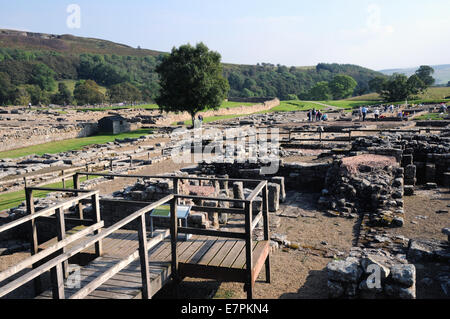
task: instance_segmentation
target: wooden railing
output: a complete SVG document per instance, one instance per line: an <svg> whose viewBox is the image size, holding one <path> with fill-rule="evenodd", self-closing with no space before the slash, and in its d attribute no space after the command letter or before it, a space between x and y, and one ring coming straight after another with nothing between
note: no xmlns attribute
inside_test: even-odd
<svg viewBox="0 0 450 319"><path fill-rule="evenodd" d="M52 290L54 299L65 299L63 268L64 263L71 257L91 246L101 247L101 241L114 232L137 219L139 220L138 235L139 249L110 268L98 277L72 295L70 299L77 299L85 297L137 258L139 257L141 266L142 290L143 298L148 298L151 296L149 267L148 258L148 250L168 236L168 231L159 232L158 235L147 241L145 222L145 215L153 209L170 201L174 202L174 196L170 195L141 209L128 216L110 227L105 229L91 237L85 240L25 274L0 288L0 298L28 282L38 277L49 270L52 272ZM89 232L85 230L71 236L55 245L50 247L51 251L60 250L75 240L85 236ZM0 273L0 278L5 279L18 272L17 269L25 267L36 261L37 257L32 257L21 263L19 267ZM103 226L103 221L96 225L92 225L89 230L94 232ZM42 260L41 255L38 260Z"/></svg>
<svg viewBox="0 0 450 319"><path fill-rule="evenodd" d="M25 189L27 208L27 215L4 225L0 226L0 233L9 230L26 223L30 223L30 250L31 256L18 264L9 268L0 274L0 281L7 279L22 270L30 266L37 269L42 261L47 257L64 253L66 246L83 237L91 233L97 234L104 224L100 219L99 196L98 191L93 191L77 189L55 189L42 187L27 187ZM89 198L92 200L95 218L94 224L73 235L66 237L64 210L74 205L78 205L83 200ZM38 235L36 219L42 217L47 217L55 214L56 220L57 243L39 252L38 249ZM41 210L35 211L33 196L34 190L44 190L70 192L83 194L76 197ZM68 273L67 267L69 262L64 262L61 266L51 270L52 277L61 275L66 277ZM36 277L34 281L35 292L40 294L42 287L40 278ZM101 242L97 242L95 249L96 255L100 256L102 252ZM0 297L10 292L10 290L4 290L2 286L0 289Z"/></svg>
<svg viewBox="0 0 450 319"><path fill-rule="evenodd" d="M31 221L31 248L32 256L0 273L0 282L5 280L32 265L32 270L5 285L0 288L0 297L7 295L31 280L35 280L35 288L41 289L40 283L37 279L47 271L51 272L53 299L65 299L64 278L67 273L67 267L68 259L94 244L96 257L102 255L102 240L114 232L132 222L138 219L138 237L139 245L137 250L104 272L92 281L70 296L71 300L85 297L136 259L140 258L142 286L142 298L148 298L152 296L149 271L149 260L148 251L171 234L171 250L172 258L171 262L172 278L178 281L178 262L177 241L178 233L203 235L245 240L247 280L246 284L248 297L252 297L252 288L255 277L255 271L252 258L252 239L253 231L262 218L264 222L264 240L269 240L268 201L268 189L266 180L170 176L129 175L82 172L78 172L73 175L75 185L79 187L79 176L84 175L91 175L133 178L152 178L173 179L174 193L144 207L124 218L106 229L102 228L105 223L100 219L99 192L79 189L36 187L26 187L26 194L28 215L22 218L0 227L1 232ZM197 211L241 214L245 216L244 232L233 232L192 228L188 227L178 227L176 212L179 198L224 201L244 204L244 208L231 208L192 206ZM220 198L179 194L179 181L185 179L212 181L238 181L258 184L249 196L243 199ZM83 201L89 200L93 204L95 219L94 224L70 236L65 237L64 210L74 205L78 206ZM35 220L40 217L47 217L56 214L58 242L38 253L37 230ZM159 206L170 203L170 230L158 231L156 236L147 241L146 220L146 214ZM43 190L82 193L76 197L36 212L34 208L33 194L34 190ZM253 219L252 206L256 197L262 192L262 211ZM267 280L270 281L270 264L267 256L266 267ZM85 239L73 247L66 246L82 239ZM50 256L50 260L43 262L43 259Z"/></svg>

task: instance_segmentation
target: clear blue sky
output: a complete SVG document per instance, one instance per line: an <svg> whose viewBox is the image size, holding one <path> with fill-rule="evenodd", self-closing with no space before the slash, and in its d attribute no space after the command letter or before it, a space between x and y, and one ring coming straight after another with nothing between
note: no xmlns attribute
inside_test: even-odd
<svg viewBox="0 0 450 319"><path fill-rule="evenodd" d="M210 48L222 54L222 62L248 64L255 64L259 62L299 66L314 65L320 62L352 63L379 70L388 68L409 67L425 64L450 64L450 0L370 0L318 0L314 1L292 0L133 0L124 1L112 0L31 1L19 0L12 1L0 0L0 28L5 28L57 34L68 34L105 39L133 46L169 52L172 47L187 43L193 44L202 41ZM69 15L66 8L70 4L78 4L81 10L80 28L68 28L66 21Z"/></svg>

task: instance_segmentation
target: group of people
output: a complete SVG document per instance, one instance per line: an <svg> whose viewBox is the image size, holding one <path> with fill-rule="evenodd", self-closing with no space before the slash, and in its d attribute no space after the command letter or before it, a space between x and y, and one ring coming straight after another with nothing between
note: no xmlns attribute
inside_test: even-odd
<svg viewBox="0 0 450 319"><path fill-rule="evenodd" d="M328 119L328 118L327 114L323 113L319 110L315 110L315 108L312 108L314 109L308 111L307 115L308 119L309 122L320 121L327 121Z"/></svg>

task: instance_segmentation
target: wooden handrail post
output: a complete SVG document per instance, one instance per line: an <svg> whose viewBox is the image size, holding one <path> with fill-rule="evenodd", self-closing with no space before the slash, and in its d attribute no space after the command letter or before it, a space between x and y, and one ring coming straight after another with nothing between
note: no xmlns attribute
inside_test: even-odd
<svg viewBox="0 0 450 319"><path fill-rule="evenodd" d="M267 182L262 191L263 207L263 218L264 236L264 240L270 241L269 226L269 225L268 202L268 187ZM271 279L270 272L270 259L269 255L268 255L265 262L266 280L267 283L270 283Z"/></svg>
<svg viewBox="0 0 450 319"><path fill-rule="evenodd" d="M171 269L172 277L178 286L179 277L178 279L178 267L177 244L178 231L177 222L177 217L176 213L177 207L177 198L173 198L170 202L170 224L171 246L171 258L172 256L171 265Z"/></svg>
<svg viewBox="0 0 450 319"><path fill-rule="evenodd" d="M62 209L58 207L55 211L56 223L57 236L58 242L63 240L66 236L65 227L64 213ZM66 260L63 264L62 271L63 269L63 274L64 278L68 278L68 260ZM65 252L65 248L64 248L60 250L59 249L58 254L61 254Z"/></svg>
<svg viewBox="0 0 450 319"><path fill-rule="evenodd" d="M63 270L62 263L58 263L56 266L51 269L52 292L52 295L53 299L65 299L64 282Z"/></svg>
<svg viewBox="0 0 450 319"><path fill-rule="evenodd" d="M101 221L100 210L99 196L98 193L93 195L92 195L91 199L94 215L95 224ZM98 257L102 256L103 252L102 245L102 240L99 240L99 241L95 243L95 255ZM94 235L100 234L100 230L96 230L95 232L94 230Z"/></svg>
<svg viewBox="0 0 450 319"><path fill-rule="evenodd" d="M174 194L177 195L179 194L179 179L175 177L173 180L173 184ZM178 205L179 202L178 198L175 198L175 199Z"/></svg>
<svg viewBox="0 0 450 319"><path fill-rule="evenodd" d="M38 246L37 227L35 219L32 219L30 222L31 227L30 230L30 254L35 255L38 251ZM25 192L27 212L28 215L31 215L35 213L34 200L33 196L32 189L25 188ZM42 278L38 277L34 279L34 284L35 294L38 295L42 292L42 284L41 279ZM38 267L40 263L35 263L32 265L33 269Z"/></svg>
<svg viewBox="0 0 450 319"><path fill-rule="evenodd" d="M74 176L73 174L73 184L74 189L80 189L80 180L78 172L77 174L76 172ZM81 202L81 201L76 204L76 210L78 213L80 219L82 220L84 219L83 212L83 206Z"/></svg>
<svg viewBox="0 0 450 319"><path fill-rule="evenodd" d="M252 229L251 231L252 223L252 201L248 202L245 202L245 234L246 238L245 240L246 262L247 279L245 287L247 294L247 299L252 299L253 295L253 288L252 271L253 267L252 252Z"/></svg>
<svg viewBox="0 0 450 319"><path fill-rule="evenodd" d="M89 164L86 164L86 172L89 172ZM89 175L86 175L86 179L88 180L89 179Z"/></svg>
<svg viewBox="0 0 450 319"><path fill-rule="evenodd" d="M138 230L139 250L140 264L141 268L142 290L142 299L151 299L150 271L149 273L149 261L147 243L146 225L145 218L145 214L142 214L138 219Z"/></svg>
<svg viewBox="0 0 450 319"><path fill-rule="evenodd" d="M64 170L61 171L62 177L62 187L65 188L65 181L64 174Z"/></svg>
<svg viewBox="0 0 450 319"><path fill-rule="evenodd" d="M351 142L351 135L352 131L350 129L348 134L349 142Z"/></svg>
<svg viewBox="0 0 450 319"><path fill-rule="evenodd" d="M112 173L113 169L113 161L114 160L110 159L110 170Z"/></svg>

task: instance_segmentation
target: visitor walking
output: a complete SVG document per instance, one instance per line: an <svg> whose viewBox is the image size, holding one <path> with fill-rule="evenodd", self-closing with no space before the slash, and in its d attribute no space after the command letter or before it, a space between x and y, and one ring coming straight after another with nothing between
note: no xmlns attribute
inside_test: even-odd
<svg viewBox="0 0 450 319"><path fill-rule="evenodd" d="M361 110L362 114L362 121L366 121L365 120L367 113L367 109L364 105Z"/></svg>

